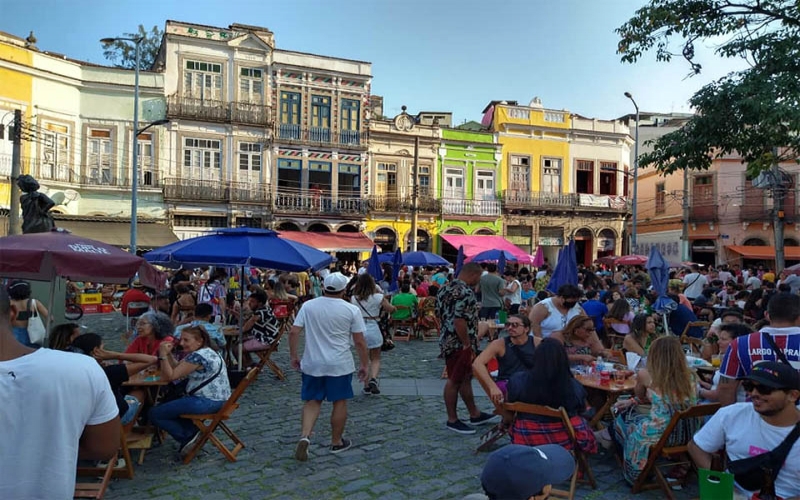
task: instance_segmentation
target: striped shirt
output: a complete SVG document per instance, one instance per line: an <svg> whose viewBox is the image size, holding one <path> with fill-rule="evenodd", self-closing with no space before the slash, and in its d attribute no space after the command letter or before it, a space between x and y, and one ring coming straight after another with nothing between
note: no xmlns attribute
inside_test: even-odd
<svg viewBox="0 0 800 500"><path fill-rule="evenodd" d="M769 342L766 337L766 332L772 336L776 344L783 352L790 363L800 371L800 327L785 327L781 328L765 327L761 331L737 338L732 341L724 357L720 370L721 375L730 378L742 377L751 373L753 365L761 361L779 361Z"/></svg>

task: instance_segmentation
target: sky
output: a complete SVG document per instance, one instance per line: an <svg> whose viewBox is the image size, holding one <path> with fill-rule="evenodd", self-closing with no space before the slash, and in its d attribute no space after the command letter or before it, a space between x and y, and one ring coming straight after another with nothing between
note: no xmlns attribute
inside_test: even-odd
<svg viewBox="0 0 800 500"><path fill-rule="evenodd" d="M525 105L538 96L546 108L567 110L589 117L612 119L633 112L633 105L623 94L629 90L643 112L690 112L688 98L705 84L743 66L741 62L717 58L709 44L695 50L704 69L701 75L688 78L689 66L679 57L668 63L659 63L651 53L634 65L621 63L616 51L619 38L613 31L633 16L644 0L206 0L0 0L0 30L25 38L33 29L40 50L59 52L76 59L105 64L99 39L137 30L138 25L163 27L167 19L224 27L236 22L269 28L274 34L277 48L372 62L372 93L384 96L384 115L395 116L405 104L411 114L420 111L452 111L455 125L470 120L480 121L482 110L490 100L515 100Z"/></svg>

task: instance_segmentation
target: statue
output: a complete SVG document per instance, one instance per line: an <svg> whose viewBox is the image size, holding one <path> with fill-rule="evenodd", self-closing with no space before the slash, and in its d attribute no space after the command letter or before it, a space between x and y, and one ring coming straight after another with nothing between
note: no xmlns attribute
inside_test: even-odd
<svg viewBox="0 0 800 500"><path fill-rule="evenodd" d="M55 206L55 202L45 194L38 192L40 185L31 175L21 175L17 181L17 185L24 194L20 198L20 202L22 209L22 230L23 234L48 232L56 226L52 217L48 211Z"/></svg>

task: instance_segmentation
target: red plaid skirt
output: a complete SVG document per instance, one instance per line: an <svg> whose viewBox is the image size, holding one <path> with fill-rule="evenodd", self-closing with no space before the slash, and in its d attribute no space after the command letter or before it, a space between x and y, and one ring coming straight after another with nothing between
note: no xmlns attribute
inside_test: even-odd
<svg viewBox="0 0 800 500"><path fill-rule="evenodd" d="M522 418L516 418L512 427L509 431L512 443L531 446L537 446L547 444L557 444L568 450L573 450L572 442L566 429L560 421L552 422L543 422ZM586 420L577 414L569 419L576 433L578 445L584 453L598 453L598 448L596 439Z"/></svg>

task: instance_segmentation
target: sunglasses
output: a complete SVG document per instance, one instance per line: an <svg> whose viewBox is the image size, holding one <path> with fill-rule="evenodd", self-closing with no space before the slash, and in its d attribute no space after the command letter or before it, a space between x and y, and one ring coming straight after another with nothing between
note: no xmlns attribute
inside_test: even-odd
<svg viewBox="0 0 800 500"><path fill-rule="evenodd" d="M742 381L742 386L746 392L752 392L755 390L759 392L759 394L767 396L771 394L777 390L785 390L783 389L775 388L767 386L761 384L757 384L750 381Z"/></svg>
<svg viewBox="0 0 800 500"><path fill-rule="evenodd" d="M519 327L523 326L523 323L519 322L507 322L506 325L508 327Z"/></svg>

